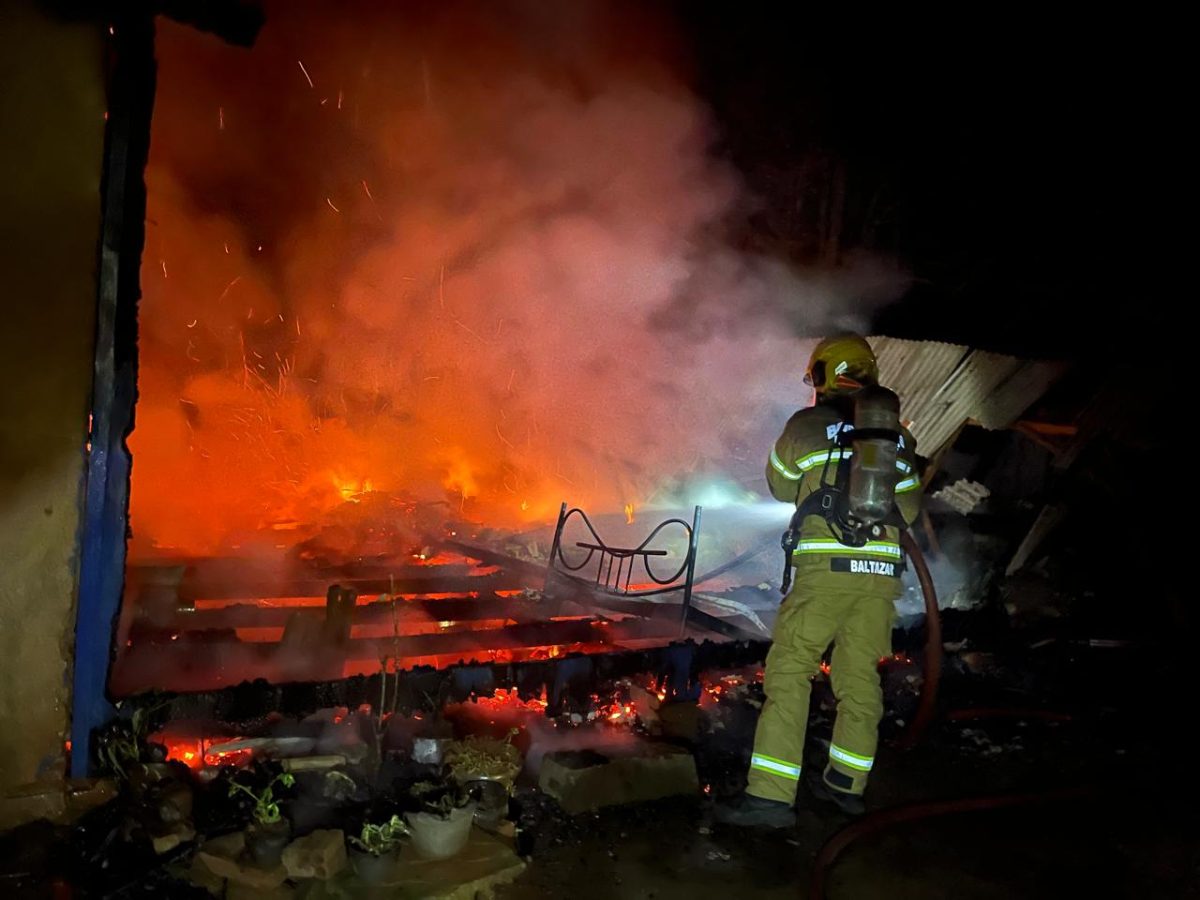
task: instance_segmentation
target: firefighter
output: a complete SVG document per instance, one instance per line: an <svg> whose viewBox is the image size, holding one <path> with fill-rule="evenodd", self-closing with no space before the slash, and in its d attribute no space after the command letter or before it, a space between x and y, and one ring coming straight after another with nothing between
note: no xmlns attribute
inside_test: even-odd
<svg viewBox="0 0 1200 900"><path fill-rule="evenodd" d="M804 380L815 390L815 404L794 414L772 449L765 473L774 498L797 505L797 512L785 541L785 551L793 549L785 566L785 583L793 572L794 580L779 610L765 672L766 701L758 723L745 794L735 802L717 807L717 820L731 824L785 827L795 822L794 804L801 775L812 679L828 646L833 643L830 675L838 710L828 757L820 777L807 779L813 794L852 815L863 813L863 794L874 760L883 705L878 663L888 655L902 568L899 528L912 523L918 513L920 489L913 436L899 424L896 395L878 387L878 364L868 342L855 334L824 339L814 350ZM889 515L864 536L846 514L848 470L853 461L856 401L874 391L893 401L892 429L858 428L864 438L885 436L883 454L860 449L859 459L883 459L892 476L879 482Z"/></svg>

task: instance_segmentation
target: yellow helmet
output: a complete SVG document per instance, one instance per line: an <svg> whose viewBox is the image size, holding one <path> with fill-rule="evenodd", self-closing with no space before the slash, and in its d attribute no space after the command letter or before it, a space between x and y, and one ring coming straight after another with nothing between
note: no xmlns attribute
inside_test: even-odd
<svg viewBox="0 0 1200 900"><path fill-rule="evenodd" d="M819 395L851 392L867 385L877 385L879 376L877 360L868 342L860 336L852 333L823 339L813 350L803 381L813 387Z"/></svg>

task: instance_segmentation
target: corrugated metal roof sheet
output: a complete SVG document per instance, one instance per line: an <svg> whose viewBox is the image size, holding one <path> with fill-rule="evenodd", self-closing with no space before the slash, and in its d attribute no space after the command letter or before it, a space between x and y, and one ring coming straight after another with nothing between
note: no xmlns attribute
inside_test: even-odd
<svg viewBox="0 0 1200 900"><path fill-rule="evenodd" d="M901 400L903 417L907 420L922 455L931 456L951 440L965 422L972 419L988 429L1008 427L1036 401L1062 372L1063 366L1058 363L1028 360L976 350L960 345L872 336L870 341L879 360L881 383L897 393Z"/></svg>

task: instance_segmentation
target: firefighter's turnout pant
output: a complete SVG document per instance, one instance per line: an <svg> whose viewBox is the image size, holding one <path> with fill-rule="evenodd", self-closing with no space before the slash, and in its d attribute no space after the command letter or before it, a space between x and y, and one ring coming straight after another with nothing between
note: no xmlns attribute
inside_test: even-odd
<svg viewBox="0 0 1200 900"><path fill-rule="evenodd" d="M750 795L777 801L794 802L802 767L812 677L818 671L824 650L833 642L830 677L837 702L837 715L824 780L833 788L854 794L863 793L874 760L883 705L878 664L889 653L900 579L864 575L852 575L817 568L797 572L797 581L783 602L773 630L773 645L767 657L764 686L767 698L757 727L747 790Z"/></svg>

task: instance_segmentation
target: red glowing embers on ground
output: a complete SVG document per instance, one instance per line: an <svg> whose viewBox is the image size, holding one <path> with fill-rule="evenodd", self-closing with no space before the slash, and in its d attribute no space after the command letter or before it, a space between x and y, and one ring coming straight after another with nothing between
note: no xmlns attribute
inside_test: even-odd
<svg viewBox="0 0 1200 900"><path fill-rule="evenodd" d="M165 747L167 760L181 762L196 771L204 767L241 766L249 763L253 757L253 751L248 748L214 752L211 748L236 739L227 735L195 737L175 734L166 731L150 736L150 742L160 744Z"/></svg>
<svg viewBox="0 0 1200 900"><path fill-rule="evenodd" d="M762 685L765 672L761 669L748 669L721 675L712 675L702 680L702 690L699 698L701 707L705 708L724 701L735 701L744 698L754 685Z"/></svg>
<svg viewBox="0 0 1200 900"><path fill-rule="evenodd" d="M498 712L508 710L521 710L535 712L544 712L548 705L546 694L544 687L540 697L527 700L522 699L516 689L497 688L492 696L482 696L475 698L475 702L481 707L492 712Z"/></svg>
<svg viewBox="0 0 1200 900"><path fill-rule="evenodd" d="M635 724L638 717L637 703L623 696L619 690L611 697L602 697L597 694L590 695L595 709L587 716L588 721L600 720L610 724Z"/></svg>

